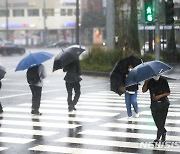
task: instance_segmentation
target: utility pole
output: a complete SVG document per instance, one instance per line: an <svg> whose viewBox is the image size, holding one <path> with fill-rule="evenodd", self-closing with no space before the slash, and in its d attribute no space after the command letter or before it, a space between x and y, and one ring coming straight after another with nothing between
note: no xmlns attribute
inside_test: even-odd
<svg viewBox="0 0 180 154"><path fill-rule="evenodd" d="M79 0L76 0L76 44L79 45Z"/></svg>
<svg viewBox="0 0 180 154"><path fill-rule="evenodd" d="M160 37L160 29L159 16L159 12L160 8L159 4L159 0L154 0L155 12L155 60L159 60L160 58L160 40L161 42Z"/></svg>
<svg viewBox="0 0 180 154"><path fill-rule="evenodd" d="M44 46L45 45L47 40L46 41L47 35L47 29L46 20L47 16L46 11L46 4L45 0L43 2L43 9L44 23L44 29L43 42Z"/></svg>
<svg viewBox="0 0 180 154"><path fill-rule="evenodd" d="M9 25L8 18L9 14L8 9L8 0L6 0L6 40L9 40Z"/></svg>

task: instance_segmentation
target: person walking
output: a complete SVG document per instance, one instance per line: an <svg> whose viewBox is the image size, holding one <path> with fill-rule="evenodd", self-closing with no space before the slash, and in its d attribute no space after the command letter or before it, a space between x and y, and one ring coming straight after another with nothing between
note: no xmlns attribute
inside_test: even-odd
<svg viewBox="0 0 180 154"><path fill-rule="evenodd" d="M39 64L41 65L38 65L28 69L27 74L27 78L29 85L30 88L32 93L32 107L31 114L40 115L41 115L43 114L39 112L41 97L42 90L43 84L43 79L45 79L47 75L46 72L45 68L43 64Z"/></svg>
<svg viewBox="0 0 180 154"><path fill-rule="evenodd" d="M126 107L127 111L128 119L131 119L132 118L132 114L131 105L133 106L135 113L135 117L138 118L139 116L138 109L137 98L138 84L134 85L131 86L127 87L126 86L125 93L125 99ZM133 68L133 66L129 64L128 67L128 71L129 73ZM126 76L127 78L128 74L127 72Z"/></svg>
<svg viewBox="0 0 180 154"><path fill-rule="evenodd" d="M157 136L153 143L155 145L161 141L161 143L165 143L166 138L166 134L167 130L166 131L165 126L166 118L168 113L168 109L170 104L167 96L171 95L170 94L170 91L169 86L167 81L164 77L160 76L157 76L155 77L145 81L143 87L142 86L142 91L143 93L147 91L148 89L150 92L151 103L150 107L153 119L157 128Z"/></svg>
<svg viewBox="0 0 180 154"><path fill-rule="evenodd" d="M0 114L3 113L3 108L1 104L1 101L0 103ZM1 80L0 81L0 90L2 86Z"/></svg>
<svg viewBox="0 0 180 154"><path fill-rule="evenodd" d="M80 90L81 86L80 85L80 81L83 79L80 77L81 73L81 72L79 60L80 59L76 60L67 65L63 68L63 71L67 73L66 74L64 78L67 92L68 94L67 99L68 107L68 111L70 112L74 110L76 110L75 106L77 103L80 97L81 92ZM74 94L74 98L72 98L73 91L74 89L75 96Z"/></svg>

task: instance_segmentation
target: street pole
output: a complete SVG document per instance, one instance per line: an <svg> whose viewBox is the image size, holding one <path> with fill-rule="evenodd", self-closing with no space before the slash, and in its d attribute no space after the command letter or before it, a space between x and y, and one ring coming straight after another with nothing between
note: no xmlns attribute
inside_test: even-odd
<svg viewBox="0 0 180 154"><path fill-rule="evenodd" d="M8 10L8 0L6 0L6 40L9 40L9 28L8 15L9 17Z"/></svg>
<svg viewBox="0 0 180 154"><path fill-rule="evenodd" d="M155 8L155 60L159 60L160 58L160 29L159 16L159 12L160 8L159 4L159 0L154 0Z"/></svg>
<svg viewBox="0 0 180 154"><path fill-rule="evenodd" d="M107 48L109 49L113 49L115 45L115 19L114 0L106 0L107 8L106 23L106 32L107 40L106 38L107 42Z"/></svg>
<svg viewBox="0 0 180 154"><path fill-rule="evenodd" d="M46 19L47 18L46 11L46 4L45 0L43 2L43 7L44 13L43 11L44 21L44 30L43 43L45 46L46 42L47 32Z"/></svg>
<svg viewBox="0 0 180 154"><path fill-rule="evenodd" d="M76 0L76 44L79 45L79 0Z"/></svg>

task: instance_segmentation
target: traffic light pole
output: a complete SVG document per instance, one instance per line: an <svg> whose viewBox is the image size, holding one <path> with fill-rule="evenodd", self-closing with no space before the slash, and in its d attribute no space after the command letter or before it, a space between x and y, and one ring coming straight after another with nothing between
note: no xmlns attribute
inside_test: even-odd
<svg viewBox="0 0 180 154"><path fill-rule="evenodd" d="M155 12L155 60L159 60L160 58L160 40L161 42L160 37L160 29L159 16L159 12L160 8L159 4L159 0L154 0Z"/></svg>

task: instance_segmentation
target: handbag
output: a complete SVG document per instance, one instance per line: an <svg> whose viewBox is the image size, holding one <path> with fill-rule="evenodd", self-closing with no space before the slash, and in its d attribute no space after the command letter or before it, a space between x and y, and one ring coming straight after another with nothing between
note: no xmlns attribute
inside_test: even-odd
<svg viewBox="0 0 180 154"><path fill-rule="evenodd" d="M164 97L163 99L157 101L153 100L151 102L151 107L150 107L152 111L157 111L168 108L170 104L168 97Z"/></svg>

